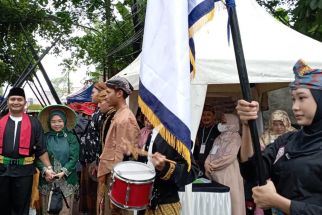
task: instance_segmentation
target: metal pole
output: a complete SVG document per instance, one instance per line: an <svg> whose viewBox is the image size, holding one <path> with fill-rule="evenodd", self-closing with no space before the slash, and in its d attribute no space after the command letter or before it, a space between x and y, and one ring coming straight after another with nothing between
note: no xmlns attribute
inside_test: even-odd
<svg viewBox="0 0 322 215"><path fill-rule="evenodd" d="M33 83L33 84L39 96L39 97L43 103L45 107L46 105L47 107L46 100L45 102L44 98L38 88L33 80L30 81ZM30 86L30 82L28 81L29 86Z"/></svg>
<svg viewBox="0 0 322 215"><path fill-rule="evenodd" d="M56 40L51 46L47 48L44 52L32 67L22 74L13 86L14 87L21 87L24 82L25 82L29 75L30 75L37 65L51 49L56 43L58 41ZM2 111L6 105L7 98L5 98L2 102L0 106L0 111ZM29 65L28 66L29 68Z"/></svg>
<svg viewBox="0 0 322 215"><path fill-rule="evenodd" d="M241 38L239 28L238 21L235 4L234 0L228 0L226 1L229 18L229 23L231 27L232 38L234 46L235 56L238 72L243 98L247 101L252 101L251 92L248 77L245 59L244 56ZM264 170L264 165L260 147L259 137L255 120L248 121L250 129L252 142L253 143L254 155L257 163L256 168L257 173L258 177L259 185L266 185L266 180ZM265 215L271 214L270 210L265 210Z"/></svg>
<svg viewBox="0 0 322 215"><path fill-rule="evenodd" d="M236 13L236 8L231 6L228 10L229 16L229 22L231 26L232 39L233 39L235 55L237 66L240 83L242 92L244 99L248 101L252 101L251 93L246 66L241 39L239 30L238 21ZM263 162L261 154L260 147L259 138L257 130L256 121L254 120L249 121L249 122L254 150L255 155L258 162L257 170L259 174L259 181L260 185L266 184L263 169Z"/></svg>
<svg viewBox="0 0 322 215"><path fill-rule="evenodd" d="M37 71L35 71L33 75L34 75L41 89L43 94L46 99L48 104L52 104L51 103L41 83L37 75ZM27 54L25 51L26 58L29 60L28 52ZM44 104L46 104L46 102L43 98ZM39 94L41 95L40 91ZM34 84L36 87L35 83Z"/></svg>
<svg viewBox="0 0 322 215"><path fill-rule="evenodd" d="M29 86L32 91L36 97L38 101L41 105L43 108L44 106L44 105L37 95L33 88L32 87L28 80L26 82Z"/></svg>
<svg viewBox="0 0 322 215"><path fill-rule="evenodd" d="M42 85L37 75L36 76L36 72L35 71L34 76L35 76L38 83L47 101L50 106L51 103Z"/></svg>
<svg viewBox="0 0 322 215"><path fill-rule="evenodd" d="M58 95L49 78L41 62L39 61L38 65L40 70L41 71L48 86L57 104L62 104ZM34 58L34 59L38 61L39 57L37 53L33 47L31 42L26 33L25 32L23 25L20 22L20 27L22 28L22 32L23 32L25 37L27 41L31 51ZM61 35L55 40L54 44L56 44L60 38L61 36Z"/></svg>

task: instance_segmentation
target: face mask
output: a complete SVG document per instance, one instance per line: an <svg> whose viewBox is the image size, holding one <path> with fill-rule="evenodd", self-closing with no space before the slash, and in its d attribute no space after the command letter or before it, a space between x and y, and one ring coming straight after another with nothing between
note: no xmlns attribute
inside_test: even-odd
<svg viewBox="0 0 322 215"><path fill-rule="evenodd" d="M220 124L219 122L218 127L219 132L223 132L228 130L228 125L221 123Z"/></svg>

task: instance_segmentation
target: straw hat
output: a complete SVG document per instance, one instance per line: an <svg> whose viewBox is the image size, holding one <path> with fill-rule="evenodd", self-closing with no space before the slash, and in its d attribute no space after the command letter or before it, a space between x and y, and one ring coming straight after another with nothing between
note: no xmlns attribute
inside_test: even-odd
<svg viewBox="0 0 322 215"><path fill-rule="evenodd" d="M39 121L40 121L43 128L45 132L49 131L48 123L48 119L51 112L55 110L58 110L64 112L66 116L67 121L66 125L65 125L67 129L71 129L75 128L77 119L76 114L72 109L67 106L63 105L51 105L42 109L38 116Z"/></svg>

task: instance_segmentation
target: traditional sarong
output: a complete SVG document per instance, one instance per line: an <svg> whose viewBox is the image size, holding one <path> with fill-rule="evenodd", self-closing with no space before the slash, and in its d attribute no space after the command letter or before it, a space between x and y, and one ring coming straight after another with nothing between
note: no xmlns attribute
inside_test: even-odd
<svg viewBox="0 0 322 215"><path fill-rule="evenodd" d="M31 198L30 207L34 209L40 209L40 200L38 187L39 183L39 175L40 173L38 169L36 169L36 171L34 175L33 176L33 180L32 191Z"/></svg>
<svg viewBox="0 0 322 215"><path fill-rule="evenodd" d="M146 210L145 215L180 215L181 207L181 203L179 202L175 203L167 204L158 205L157 209L156 210L148 209Z"/></svg>
<svg viewBox="0 0 322 215"><path fill-rule="evenodd" d="M81 179L80 184L80 195L79 210L81 213L85 213L93 215L97 214L96 213L96 202L97 186L97 182L93 181L89 176L88 170L89 164L86 163L85 165L82 165Z"/></svg>

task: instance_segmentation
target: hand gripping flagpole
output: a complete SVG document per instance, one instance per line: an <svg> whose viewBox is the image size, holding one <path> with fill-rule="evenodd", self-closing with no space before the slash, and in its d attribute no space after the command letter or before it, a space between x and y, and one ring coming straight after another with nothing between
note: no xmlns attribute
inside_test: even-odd
<svg viewBox="0 0 322 215"><path fill-rule="evenodd" d="M250 102L252 100L247 71L240 34L237 16L236 12L235 1L233 0L226 0L226 5L228 12L230 29L231 29L232 36L234 47L235 57L237 65L238 73L243 97L245 100ZM259 138L257 130L256 121L251 119L248 123L249 123L255 158L257 164L256 168L259 184L260 185L265 185L266 181L264 173L263 163L263 159L261 154ZM265 215L271 215L270 210L265 210Z"/></svg>

